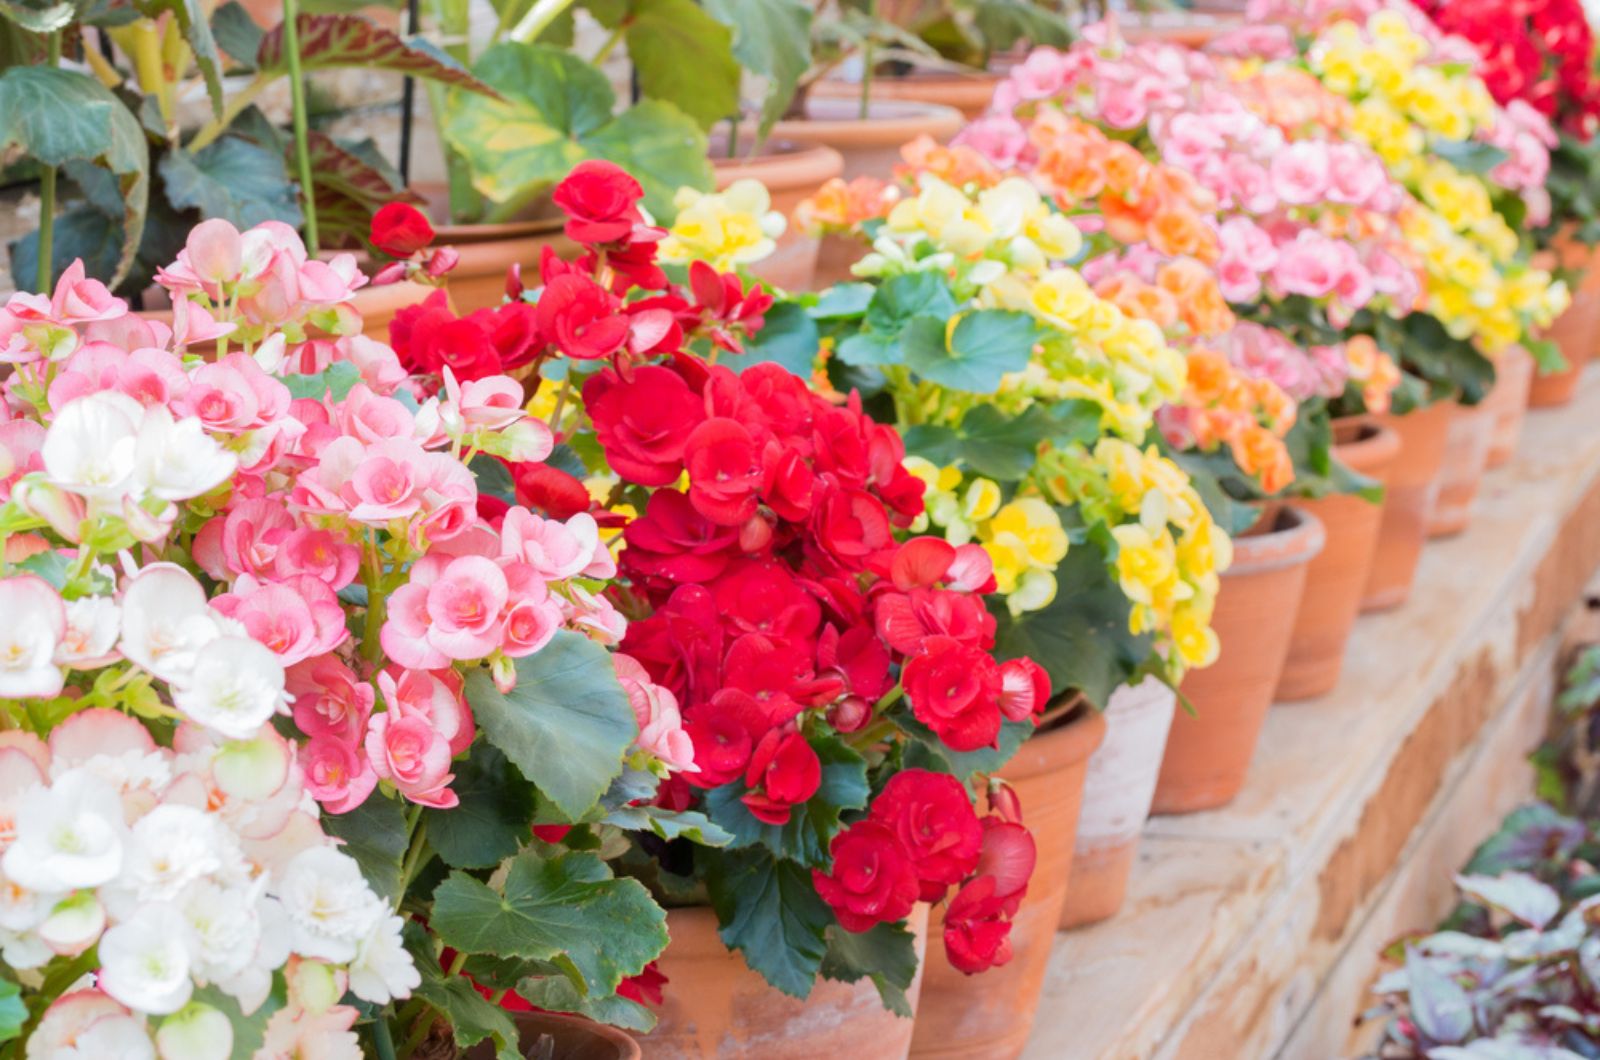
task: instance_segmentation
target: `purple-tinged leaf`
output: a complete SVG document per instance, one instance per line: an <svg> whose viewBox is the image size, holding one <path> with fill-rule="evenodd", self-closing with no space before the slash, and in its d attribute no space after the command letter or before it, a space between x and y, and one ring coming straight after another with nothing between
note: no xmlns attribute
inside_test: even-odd
<svg viewBox="0 0 1600 1060"><path fill-rule="evenodd" d="M441 82L497 98L497 93L437 48L418 38L407 40L359 15L335 14L323 15L301 14L297 21L302 71L335 68L377 68ZM288 69L282 24L264 34L255 62L259 72L265 74L286 74Z"/></svg>
<svg viewBox="0 0 1600 1060"><path fill-rule="evenodd" d="M1414 951L1407 955L1406 969L1409 988L1408 998L1411 1015L1419 1030L1435 1043L1454 1044L1464 1041L1473 1030L1474 1023L1471 1002L1464 988L1427 958Z"/></svg>
<svg viewBox="0 0 1600 1060"><path fill-rule="evenodd" d="M1560 896L1555 890L1532 876L1519 872L1509 872L1496 876L1457 876L1456 885L1467 898L1503 912L1515 919L1534 928L1542 928L1558 915L1561 905Z"/></svg>

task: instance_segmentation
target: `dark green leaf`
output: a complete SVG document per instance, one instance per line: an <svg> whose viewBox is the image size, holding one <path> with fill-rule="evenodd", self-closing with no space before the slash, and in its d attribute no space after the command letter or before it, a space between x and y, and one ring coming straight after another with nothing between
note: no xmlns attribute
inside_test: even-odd
<svg viewBox="0 0 1600 1060"><path fill-rule="evenodd" d="M836 922L830 909L817 894L808 868L792 861L776 861L768 850L754 849L700 852L708 894L721 926L719 934L725 944L741 952L748 966L774 987L798 999L808 997L826 955L825 930Z"/></svg>
<svg viewBox="0 0 1600 1060"><path fill-rule="evenodd" d="M215 11L212 18L212 32L219 47L232 59L246 68L253 68L264 32L237 0L229 0Z"/></svg>
<svg viewBox="0 0 1600 1060"><path fill-rule="evenodd" d="M23 1027L28 1019L28 1010L21 997L21 989L18 984L9 980L0 980L0 1042L10 1041L20 1036Z"/></svg>
<svg viewBox="0 0 1600 1060"><path fill-rule="evenodd" d="M856 367L898 365L903 359L903 351L900 341L895 335L873 331L862 331L847 335L839 343L836 349L836 357L843 364Z"/></svg>
<svg viewBox="0 0 1600 1060"><path fill-rule="evenodd" d="M434 890L430 926L445 944L462 952L556 962L590 995L610 995L623 978L636 975L666 947L665 913L637 880L613 878L607 865L591 853L571 852L547 859L530 850L514 859L499 893L470 875L455 871Z"/></svg>
<svg viewBox="0 0 1600 1060"><path fill-rule="evenodd" d="M450 786L460 799L459 805L449 809L428 809L424 811L429 845L449 865L456 868L487 868L516 853L528 836L535 801L533 788L496 748L483 740L475 743L467 759L452 766L456 777Z"/></svg>
<svg viewBox="0 0 1600 1060"><path fill-rule="evenodd" d="M474 669L467 677L466 694L477 722L489 739L569 818L577 821L604 795L612 780L622 773L624 756L638 735L637 722L627 697L616 678L608 651L580 634L562 629L544 649L515 661L517 687L509 694L500 693L486 669Z"/></svg>
<svg viewBox="0 0 1600 1060"><path fill-rule="evenodd" d="M732 848L761 844L779 856L820 868L828 864L830 843L838 830L842 811L865 808L870 791L863 757L834 735L814 735L808 738L821 763L821 781L817 793L804 804L794 807L789 822L778 826L759 821L739 799L749 790L739 780L711 790L705 800L710 818L733 835Z"/></svg>
<svg viewBox="0 0 1600 1060"><path fill-rule="evenodd" d="M976 0L973 15L974 27L982 38L984 51L989 54L1008 50L1020 43L1032 46L1045 45L1063 48L1072 42L1072 26L1064 16L1033 0Z"/></svg>
<svg viewBox="0 0 1600 1060"><path fill-rule="evenodd" d="M733 28L733 54L741 65L767 80L760 120L759 138L764 138L771 126L788 108L800 79L811 65L812 7L801 0L705 0L710 16Z"/></svg>
<svg viewBox="0 0 1600 1060"><path fill-rule="evenodd" d="M913 1014L906 992L914 981L918 965L914 935L905 925L897 923L881 923L864 932L852 932L835 923L826 932L827 951L820 972L825 978L854 983L865 977L870 978L878 990L885 1008L903 1018L910 1019Z"/></svg>
<svg viewBox="0 0 1600 1060"><path fill-rule="evenodd" d="M841 283L827 289L818 296L815 304L808 309L809 316L817 320L828 320L854 318L863 315L875 294L875 288L870 283Z"/></svg>
<svg viewBox="0 0 1600 1060"><path fill-rule="evenodd" d="M510 503L515 503L515 485L510 471L506 464L494 457L484 454L477 454L469 464L469 469L473 472L479 493L495 497Z"/></svg>
<svg viewBox="0 0 1600 1060"><path fill-rule="evenodd" d="M641 1034L650 1031L656 1024L656 1016L649 1008L630 999L614 994L603 996L581 994L571 981L564 976L551 976L521 979L516 988L518 994L538 1008L548 1011L574 1013L596 1021Z"/></svg>
<svg viewBox="0 0 1600 1060"><path fill-rule="evenodd" d="M942 324L956 311L957 305L942 274L932 271L919 271L892 277L878 287L867 308L865 321L868 327L880 333L897 334L915 317L926 316L938 318Z"/></svg>
<svg viewBox="0 0 1600 1060"><path fill-rule="evenodd" d="M935 732L908 712L899 712L894 717L895 723L938 760L940 771L946 771L964 781L976 774L996 772L1013 757L1022 744L1036 729L1031 722L1002 722L996 746L969 751L956 751L945 745Z"/></svg>
<svg viewBox="0 0 1600 1060"><path fill-rule="evenodd" d="M705 128L738 112L740 69L731 52L732 32L691 0L634 0L625 31L627 49L638 76L640 89L645 98L669 101Z"/></svg>
<svg viewBox="0 0 1600 1060"><path fill-rule="evenodd" d="M764 327L746 342L744 355L728 357L724 362L740 372L757 363L774 362L803 379L810 379L818 353L819 339L816 324L801 306L792 302L779 302L767 310Z"/></svg>
<svg viewBox="0 0 1600 1060"><path fill-rule="evenodd" d="M407 827L404 809L400 803L375 792L358 807L345 814L325 814L322 819L323 828L331 836L344 841L343 849L361 865L364 875L377 894L391 901L399 897L402 861L407 849Z"/></svg>
<svg viewBox="0 0 1600 1060"><path fill-rule="evenodd" d="M303 222L296 185L290 182L283 157L237 136L224 136L193 155L181 149L170 150L162 159L159 166L169 201L180 209L198 209L204 218L222 218L242 229L273 219L297 227Z"/></svg>
<svg viewBox="0 0 1600 1060"><path fill-rule="evenodd" d="M37 34L48 34L64 28L72 22L76 12L76 4L72 2L44 4L27 3L20 0L0 0L0 16L28 31Z"/></svg>
<svg viewBox="0 0 1600 1060"><path fill-rule="evenodd" d="M488 1039L494 1044L496 1060L521 1060L518 1030L507 1012L480 995L469 980L462 976L448 976L440 966L438 955L433 952L426 929L414 921L406 924L404 936L406 947L421 975L421 982L414 993L444 1016L453 1033L455 1044L463 1050Z"/></svg>
<svg viewBox="0 0 1600 1060"><path fill-rule="evenodd" d="M57 215L54 226L52 252L52 276L58 276L75 259L83 259L87 275L111 282L118 269L124 246L124 232L119 219L108 217L93 205L79 204ZM38 230L11 244L11 274L21 287L30 289L37 272Z"/></svg>
<svg viewBox="0 0 1600 1060"><path fill-rule="evenodd" d="M942 465L957 461L981 475L1008 482L1020 480L1033 468L1040 444L1046 441L1058 445L1091 440L1099 431L1100 410L1092 402L1066 399L1051 406L1035 404L1015 416L988 404L974 406L965 413L959 426L955 429L918 425L906 433L906 450Z"/></svg>
<svg viewBox="0 0 1600 1060"><path fill-rule="evenodd" d="M1486 174L1508 158L1508 153L1504 150L1479 141L1453 141L1440 138L1433 141L1430 145L1432 152L1440 158L1466 173L1478 175Z"/></svg>
<svg viewBox="0 0 1600 1060"><path fill-rule="evenodd" d="M1027 314L1006 310L980 310L962 315L946 343L946 322L935 317L919 316L910 321L901 339L907 363L917 374L930 381L952 389L981 394L995 393L1004 374L1020 371L1029 363L1039 333L1038 326Z"/></svg>
<svg viewBox="0 0 1600 1060"><path fill-rule="evenodd" d="M646 831L668 840L684 838L700 846L724 846L732 841L732 835L698 811L670 811L654 805L635 806L629 805L614 810L601 819L601 823L612 825L630 831Z"/></svg>

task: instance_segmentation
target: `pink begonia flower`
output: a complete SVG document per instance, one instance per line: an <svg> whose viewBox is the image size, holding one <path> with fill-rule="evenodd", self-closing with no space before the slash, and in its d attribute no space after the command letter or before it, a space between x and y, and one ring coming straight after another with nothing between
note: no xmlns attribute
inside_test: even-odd
<svg viewBox="0 0 1600 1060"><path fill-rule="evenodd" d="M66 609L61 596L53 586L37 575L26 574L0 579L0 697L13 698L53 697L63 689L63 674L54 657L66 633Z"/></svg>
<svg viewBox="0 0 1600 1060"><path fill-rule="evenodd" d="M1288 59L1297 55L1293 34L1287 26L1275 25L1253 25L1234 30L1217 37L1207 44L1207 49L1214 54L1248 58L1258 57L1271 60Z"/></svg>
<svg viewBox="0 0 1600 1060"><path fill-rule="evenodd" d="M504 636L504 609L512 598L510 580L497 562L482 555L451 556L443 553L431 553L412 565L409 582L391 594L380 638L388 657L407 668L428 670L444 668L452 661L485 658L501 647Z"/></svg>
<svg viewBox="0 0 1600 1060"><path fill-rule="evenodd" d="M654 683L643 665L629 655L616 653L612 657L618 680L627 695L639 727L637 745L676 772L699 772L695 764L693 743L684 728L678 702L670 690Z"/></svg>
<svg viewBox="0 0 1600 1060"><path fill-rule="evenodd" d="M281 582L263 583L249 575L241 575L232 591L215 597L210 604L218 612L241 623L252 638L276 654L285 667L330 651L349 637L343 608L333 590L325 582L310 576L297 576Z"/></svg>
<svg viewBox="0 0 1600 1060"><path fill-rule="evenodd" d="M1230 204L1246 212L1257 214L1266 212L1277 206L1277 196L1267 169L1256 162L1242 155L1230 154L1224 162L1222 181L1223 198Z"/></svg>
<svg viewBox="0 0 1600 1060"><path fill-rule="evenodd" d="M448 365L444 369L444 381L448 403L452 406L467 430L500 430L524 418L522 385L506 376L489 376L459 384ZM531 462L542 462L543 456Z"/></svg>
<svg viewBox="0 0 1600 1060"><path fill-rule="evenodd" d="M356 366L365 384L380 395L390 396L407 380L408 374L391 346L360 334L340 338L333 346L333 361L347 361Z"/></svg>
<svg viewBox="0 0 1600 1060"><path fill-rule="evenodd" d="M1026 132L1016 119L1005 113L993 113L969 123L954 141L957 145L971 147L1001 168L1013 168L1029 146ZM1035 49L1034 56L1044 49Z"/></svg>
<svg viewBox="0 0 1600 1060"><path fill-rule="evenodd" d="M438 808L451 808L459 803L458 796L447 787L454 777L450 771L451 755L448 742L433 726L429 719L419 714L406 714L396 711L377 713L371 720L365 743L367 755L378 778L393 783L402 795L411 801Z"/></svg>
<svg viewBox="0 0 1600 1060"><path fill-rule="evenodd" d="M1333 202L1355 205L1372 205L1376 208L1390 180L1387 170L1379 158L1360 145L1352 143L1330 144L1328 151L1329 174L1328 199Z"/></svg>
<svg viewBox="0 0 1600 1060"><path fill-rule="evenodd" d="M294 698L292 710L296 726L309 737L323 736L349 743L358 743L364 739L368 721L374 708L375 692L371 683L359 680L354 672L335 655L324 655L297 663L286 670L286 688Z"/></svg>
<svg viewBox="0 0 1600 1060"><path fill-rule="evenodd" d="M262 428L277 423L288 415L292 398L286 384L266 374L249 354L235 351L219 362L204 364L193 372L191 388L175 406L180 414L197 416L208 429L226 433L237 434Z"/></svg>
<svg viewBox="0 0 1600 1060"><path fill-rule="evenodd" d="M9 499L13 485L25 474L44 469L41 449L46 433L43 426L33 421L20 419L0 423L0 503Z"/></svg>
<svg viewBox="0 0 1600 1060"><path fill-rule="evenodd" d="M350 391L345 400L338 405L338 424L342 433L370 445L388 439L412 439L415 432L415 422L412 412L401 402L392 398L379 396L363 383L357 383Z"/></svg>
<svg viewBox="0 0 1600 1060"><path fill-rule="evenodd" d="M620 643L626 633L627 620L606 597L592 594L576 584L569 587L570 599L565 606L567 622L602 645L613 646Z"/></svg>
<svg viewBox="0 0 1600 1060"><path fill-rule="evenodd" d="M615 559L599 537L598 525L588 513L577 513L564 522L539 516L525 508L517 507L507 511L501 526L502 556L528 563L543 577L551 581L560 581L577 576L604 579L616 575Z"/></svg>
<svg viewBox="0 0 1600 1060"><path fill-rule="evenodd" d="M52 295L48 302L48 320L53 323L70 326L113 320L129 313L127 302L114 296L104 284L97 280L86 277L86 269L81 259L75 259L58 278Z"/></svg>
<svg viewBox="0 0 1600 1060"><path fill-rule="evenodd" d="M410 716L424 717L447 742L452 756L464 753L476 734L474 718L463 693L463 682L459 672L450 668L430 671L401 669L390 667L378 675L378 684L388 710Z"/></svg>
<svg viewBox="0 0 1600 1060"><path fill-rule="evenodd" d="M550 642L565 620L561 599L549 592L544 578L527 564L509 563L503 568L508 580L508 602L501 629L501 651L509 657L518 658L533 654Z"/></svg>
<svg viewBox="0 0 1600 1060"><path fill-rule="evenodd" d="M1330 163L1328 145L1321 141L1304 141L1291 144L1273 156L1269 170L1273 188L1281 200L1292 205L1309 205L1322 201L1326 195L1330 180Z"/></svg>
<svg viewBox="0 0 1600 1060"><path fill-rule="evenodd" d="M52 408L60 408L74 400L98 391L113 390L127 395L145 407L170 404L186 392L190 382L180 359L167 351L154 349L137 349L130 353L109 343L96 341L85 343L67 359L49 387L47 397Z"/></svg>
<svg viewBox="0 0 1600 1060"><path fill-rule="evenodd" d="M134 1016L128 1008L98 989L82 989L59 997L49 1006L29 1039L29 1054L42 1057L71 1056L77 1057L153 1056L143 1018Z"/></svg>
<svg viewBox="0 0 1600 1060"><path fill-rule="evenodd" d="M351 1006L338 1005L316 1014L293 1006L281 1008L273 1013L263 1032L263 1044L255 1054L257 1058L295 1057L307 1060L362 1060L364 1055L359 1038L353 1027L360 1013Z"/></svg>
<svg viewBox="0 0 1600 1060"><path fill-rule="evenodd" d="M187 235L184 250L187 265L202 283L217 284L232 282L239 274L243 266L243 243L238 229L224 219L209 219L198 223Z"/></svg>
<svg viewBox="0 0 1600 1060"><path fill-rule="evenodd" d="M1278 261L1272 272L1273 282L1285 292L1313 298L1321 298L1333 292L1341 277L1328 240L1308 230L1295 240L1280 247Z"/></svg>
<svg viewBox="0 0 1600 1060"><path fill-rule="evenodd" d="M312 736L300 749L299 760L305 774L305 788L327 813L336 814L346 813L360 806L376 787L378 777L361 743L344 741L327 735Z"/></svg>
<svg viewBox="0 0 1600 1060"><path fill-rule="evenodd" d="M55 659L58 664L80 670L96 669L108 665L119 657L115 648L121 630L120 609L112 598L92 596L69 601L66 606L66 629L56 651Z"/></svg>

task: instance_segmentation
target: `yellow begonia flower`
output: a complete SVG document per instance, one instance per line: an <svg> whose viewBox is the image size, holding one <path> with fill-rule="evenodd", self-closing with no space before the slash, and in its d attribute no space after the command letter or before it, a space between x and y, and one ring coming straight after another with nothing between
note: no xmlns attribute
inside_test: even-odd
<svg viewBox="0 0 1600 1060"><path fill-rule="evenodd" d="M772 210L769 192L759 181L747 178L735 182L720 193L703 193L687 186L677 192L674 202L679 212L665 239L659 245L658 260L681 265L700 260L723 272L764 259L772 253L787 224L783 214Z"/></svg>

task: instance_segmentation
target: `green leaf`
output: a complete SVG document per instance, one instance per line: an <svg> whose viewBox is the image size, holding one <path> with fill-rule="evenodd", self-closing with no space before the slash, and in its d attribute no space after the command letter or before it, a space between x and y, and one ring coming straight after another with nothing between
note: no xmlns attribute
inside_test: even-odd
<svg viewBox="0 0 1600 1060"><path fill-rule="evenodd" d="M1063 48L1072 42L1072 24L1063 16L1032 0L977 0L973 16L974 27L982 38L985 52L1006 51L1022 41L1031 46L1045 45Z"/></svg>
<svg viewBox="0 0 1600 1060"><path fill-rule="evenodd" d="M18 984L9 980L0 980L0 1042L9 1041L19 1037L29 1015L27 1008L21 997L21 989Z"/></svg>
<svg viewBox="0 0 1600 1060"><path fill-rule="evenodd" d="M731 51L732 32L691 0L634 0L632 12L626 23L625 37L629 56L637 72L640 90L645 98L669 101L705 128L738 112L740 69Z"/></svg>
<svg viewBox="0 0 1600 1060"><path fill-rule="evenodd" d="M696 852L704 864L706 889L719 921L721 941L742 953L748 966L781 992L803 999L810 994L826 953L825 930L836 922L830 908L818 897L809 869L792 861L776 861L767 850L757 849Z"/></svg>
<svg viewBox="0 0 1600 1060"><path fill-rule="evenodd" d="M443 1014L452 1030L455 1044L463 1050L486 1040L493 1041L497 1060L521 1060L519 1033L509 1014L480 995L469 980L462 976L447 976L440 966L438 955L434 953L427 931L417 922L409 920L404 929L404 941L421 976L421 982L414 994Z"/></svg>
<svg viewBox="0 0 1600 1060"><path fill-rule="evenodd" d="M667 946L666 915L637 879L614 879L606 863L590 853L571 852L547 859L530 850L513 859L500 892L461 871L454 872L434 890L430 926L445 944L463 952L557 962L588 995L610 995L623 978L636 975Z"/></svg>
<svg viewBox="0 0 1600 1060"><path fill-rule="evenodd" d="M942 324L957 310L957 304L944 277L934 271L919 271L892 277L877 288L867 307L865 322L872 330L884 333L897 334L917 316L937 317Z"/></svg>
<svg viewBox="0 0 1600 1060"><path fill-rule="evenodd" d="M72 22L77 12L77 5L72 2L48 4L34 4L12 0L0 0L0 16L29 32L37 34L48 34L64 28Z"/></svg>
<svg viewBox="0 0 1600 1060"><path fill-rule="evenodd" d="M1061 401L1052 406L1033 404L1018 415L1008 414L989 404L977 405L966 411L957 429L918 424L905 435L906 450L941 465L958 461L978 473L1005 482L1019 481L1033 468L1040 443L1047 441L1059 446L1074 441L1091 441L1099 430L1100 411L1094 403L1075 399Z"/></svg>
<svg viewBox="0 0 1600 1060"><path fill-rule="evenodd" d="M827 978L850 983L869 977L875 985L886 1009L905 1019L912 1019L913 1012L906 994L915 978L918 965L914 935L903 923L881 923L864 932L852 932L835 923L826 932L827 950L820 973Z"/></svg>
<svg viewBox="0 0 1600 1060"><path fill-rule="evenodd" d="M1013 757L1026 739L1036 731L1036 726L1030 722L1003 721L995 746L979 748L971 751L957 751L947 746L933 730L917 719L908 710L893 715L894 722L937 760L940 769L964 781L976 774L996 772Z"/></svg>
<svg viewBox="0 0 1600 1060"><path fill-rule="evenodd" d="M357 144L343 144L320 132L311 130L307 140L313 175L313 193L316 199L319 223L324 239L337 245L364 243L368 236L372 214L390 202L422 203L422 198L403 185L378 153L370 140ZM285 165L293 165L292 145L285 145Z"/></svg>
<svg viewBox="0 0 1600 1060"><path fill-rule="evenodd" d="M705 797L709 818L734 836L730 846L736 848L761 844L777 855L811 866L824 867L829 863L829 845L839 829L842 811L865 808L870 793L864 758L834 735L814 735L808 738L822 765L819 791L803 804L794 807L789 822L780 826L758 820L739 799L749 790L739 780L711 790Z"/></svg>
<svg viewBox="0 0 1600 1060"><path fill-rule="evenodd" d="M188 44L204 80L214 115L221 116L223 110L222 63L210 24L208 7L199 0L136 0L136 7L144 17L154 19L166 14L171 14Z"/></svg>
<svg viewBox="0 0 1600 1060"><path fill-rule="evenodd" d="M570 819L578 820L604 795L612 780L622 773L624 757L638 735L637 721L625 693L618 682L607 650L574 631L560 630L544 649L515 661L517 685L510 694L500 693L486 669L476 668L467 676L466 695L478 723L489 739Z"/></svg>
<svg viewBox="0 0 1600 1060"><path fill-rule="evenodd" d="M35 574L47 581L58 590L64 589L67 582L70 568L65 556L60 552L52 550L32 555L14 564L17 569Z"/></svg>
<svg viewBox="0 0 1600 1060"><path fill-rule="evenodd" d="M631 831L648 831L663 839L670 840L684 838L698 845L711 847L724 846L732 842L733 836L699 811L670 811L654 805L633 806L622 806L610 812L599 822Z"/></svg>
<svg viewBox="0 0 1600 1060"><path fill-rule="evenodd" d="M1476 175L1486 174L1507 159L1508 154L1505 150L1479 141L1456 141L1437 138L1429 146L1435 155L1465 173Z"/></svg>
<svg viewBox="0 0 1600 1060"><path fill-rule="evenodd" d="M764 326L745 343L745 354L724 359L735 371L741 372L758 363L775 362L802 379L809 379L815 365L819 347L819 334L814 320L799 304L792 302L778 302L766 312Z"/></svg>
<svg viewBox="0 0 1600 1060"><path fill-rule="evenodd" d="M1032 318L1021 312L1005 310L979 310L962 315L946 343L946 321L930 316L917 316L910 321L901 339L908 365L924 379L955 390L983 394L996 393L1004 374L1023 370L1029 362L1039 330Z"/></svg>
<svg viewBox="0 0 1600 1060"><path fill-rule="evenodd" d="M589 156L607 159L632 172L645 191L645 205L662 224L676 216L675 195L679 189L686 186L709 191L714 180L705 135L694 120L664 100L643 100L583 139L582 145Z"/></svg>
<svg viewBox="0 0 1600 1060"><path fill-rule="evenodd" d="M997 620L995 654L1001 660L1029 656L1046 669L1056 694L1075 688L1102 709L1114 688L1128 680L1150 657L1153 643L1148 635L1133 635L1128 626L1131 605L1107 568L1107 557L1091 542L1073 545L1056 571L1058 590L1053 602L1043 609L1012 617L999 597L990 597L990 608Z"/></svg>
<svg viewBox="0 0 1600 1060"><path fill-rule="evenodd" d="M58 276L75 259L83 259L87 275L110 280L117 272L124 247L124 231L119 219L108 217L94 205L78 204L56 215L52 249L52 276ZM11 244L11 275L30 287L37 272L38 230Z"/></svg>
<svg viewBox="0 0 1600 1060"><path fill-rule="evenodd" d="M344 841L343 850L359 863L364 875L377 894L392 902L400 896L402 862L407 850L407 828L405 811L400 802L375 792L358 807L344 814L324 814L322 820L323 828L331 836Z"/></svg>
<svg viewBox="0 0 1600 1060"><path fill-rule="evenodd" d="M656 1015L647 1007L621 995L598 996L582 994L569 979L561 976L527 977L517 984L516 990L519 995L540 1009L557 1012L574 1013L596 1021L638 1033L646 1033L656 1025Z"/></svg>
<svg viewBox="0 0 1600 1060"><path fill-rule="evenodd" d="M896 365L903 361L903 351L900 341L895 335L873 331L862 331L847 335L836 346L836 358L844 364L857 367Z"/></svg>
<svg viewBox="0 0 1600 1060"><path fill-rule="evenodd" d="M114 270L107 278L115 285L131 268L144 229L149 193L149 156L146 138L135 117L120 100L96 80L79 72L52 67L15 67L0 73L0 158L16 147L46 166L63 166L75 160L92 161L116 174L124 203L122 215L123 245Z"/></svg>
<svg viewBox="0 0 1600 1060"><path fill-rule="evenodd" d="M469 463L469 469L473 472L479 493L495 497L510 503L515 503L515 484L509 468L497 458L484 454L477 454Z"/></svg>
<svg viewBox="0 0 1600 1060"><path fill-rule="evenodd" d="M475 93L493 95L493 90L454 60L421 38L405 39L359 14L300 14L297 23L301 71L340 68L381 69L451 85ZM264 75L288 75L288 61L285 49L282 24L264 33L255 59L258 73Z"/></svg>
<svg viewBox="0 0 1600 1060"><path fill-rule="evenodd" d="M875 289L872 284L860 282L838 284L822 292L808 312L813 319L822 320L847 319L862 316L875 296Z"/></svg>
<svg viewBox="0 0 1600 1060"><path fill-rule="evenodd" d="M205 219L221 218L243 229L271 219L298 227L303 221L296 185L290 181L282 156L235 136L225 136L194 154L175 148L164 156L159 165L169 201L180 209L197 209Z"/></svg>
<svg viewBox="0 0 1600 1060"><path fill-rule="evenodd" d="M459 805L449 809L426 809L423 813L430 847L449 865L455 868L488 868L517 852L528 835L535 802L532 786L507 761L504 755L488 742L478 740L471 749L467 760L454 764L455 779L450 786L460 799Z"/></svg>
<svg viewBox="0 0 1600 1060"><path fill-rule="evenodd" d="M294 399L306 398L318 400L330 395L334 401L342 401L361 379L359 370L352 362L340 361L331 364L321 372L308 375L295 373L282 378Z"/></svg>
<svg viewBox="0 0 1600 1060"><path fill-rule="evenodd" d="M250 16L238 0L229 0L217 8L212 17L212 32L219 47L236 63L247 69L253 68L265 32Z"/></svg>
<svg viewBox="0 0 1600 1060"><path fill-rule="evenodd" d="M733 28L733 55L743 67L765 78L767 82L758 135L763 140L773 124L790 105L800 79L811 65L812 7L800 0L706 0L705 6L710 16Z"/></svg>

